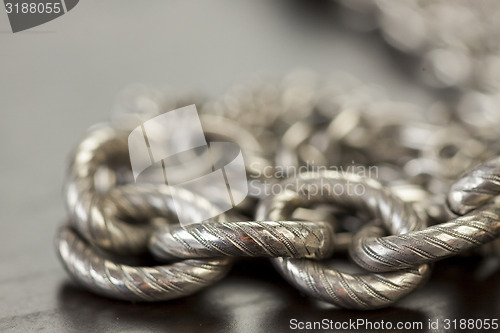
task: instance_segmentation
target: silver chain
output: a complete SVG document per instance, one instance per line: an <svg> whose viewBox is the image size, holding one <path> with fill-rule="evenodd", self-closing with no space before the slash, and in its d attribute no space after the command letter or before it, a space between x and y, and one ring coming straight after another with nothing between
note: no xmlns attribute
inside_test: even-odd
<svg viewBox="0 0 500 333"><path fill-rule="evenodd" d="M294 72L282 79L259 77L232 89L220 99L213 101L137 86L126 90L119 98L109 123L92 127L72 153L65 183L64 197L69 221L56 235L56 248L63 265L72 277L90 290L114 298L145 301L166 300L191 294L224 278L237 256L269 257L282 276L304 293L344 308L371 309L391 305L425 283L431 272L431 262L472 250L484 255L500 256L500 204L496 198L500 191L500 146L495 132L500 123L498 75L490 75L494 68L500 72L500 29L491 12L500 13L499 2L483 0L477 6L468 1L455 2L435 1L370 1L344 2L345 6L361 15L373 15L387 40L401 50L418 56L430 69L426 81L433 85L457 88L461 95L457 106L440 102L427 111L408 104L388 100L380 89L365 85L343 73L324 80L307 71ZM128 154L127 136L132 129L156 115L189 104L197 104L206 138L236 142L243 151L247 176L251 190L248 197L236 208L209 221L181 228L178 224L170 188L166 185L134 184ZM189 216L218 211L210 201L186 191L179 196ZM329 258L345 250L365 272L351 275L332 268ZM158 262L175 262L153 267L118 264L144 252L152 254ZM466 21L476 30L464 32L459 23ZM457 17L457 22L436 19L441 17ZM358 185L363 192L348 192ZM280 188L279 193L267 193L274 187Z"/></svg>

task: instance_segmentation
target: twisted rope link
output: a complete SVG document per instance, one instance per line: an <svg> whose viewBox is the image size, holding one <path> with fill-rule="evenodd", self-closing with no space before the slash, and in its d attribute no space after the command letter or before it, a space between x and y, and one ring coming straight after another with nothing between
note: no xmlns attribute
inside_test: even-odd
<svg viewBox="0 0 500 333"><path fill-rule="evenodd" d="M105 197L97 192L95 177L99 170L104 166L123 163L127 155L127 135L109 126L102 126L90 130L85 137L76 148L72 156L65 184L64 193L65 202L71 224L86 240L105 250L122 254L131 254L144 252L150 235L153 229L150 224L130 224L117 217L116 212L121 210L106 201ZM134 214L140 214L137 210L142 208L134 204L128 209Z"/></svg>
<svg viewBox="0 0 500 333"><path fill-rule="evenodd" d="M500 159L496 158L476 167L451 186L448 197L448 201L451 211L462 215L446 223L438 224L423 230L397 235L382 237L379 232L368 227L356 234L350 248L351 257L357 264L370 271L381 272L407 268L420 264L433 262L491 242L500 237L500 206L498 200L485 205L484 204L500 194ZM493 245L492 250L498 250Z"/></svg>
<svg viewBox="0 0 500 333"><path fill-rule="evenodd" d="M321 222L310 223L287 221L251 221L249 222L229 222L194 224L182 228L178 226L161 228L154 233L151 240L150 250L156 256L162 259L185 258L199 258L229 256L271 257L322 258L330 256L333 250L333 228L329 223Z"/></svg>
<svg viewBox="0 0 500 333"><path fill-rule="evenodd" d="M151 219L159 216L174 221L174 203L168 186L140 184L136 185L117 185L123 176L117 171L121 165L128 165L126 133L110 126L101 126L92 129L77 147L72 157L65 188L66 205L70 216L70 227L64 227L58 232L55 243L59 258L70 275L89 290L115 298L127 300L155 301L175 298L193 293L219 280L228 272L231 263L230 259L218 259L186 260L170 265L151 267L135 267L119 264L108 258L102 250L118 254L138 254L145 250L152 232L160 226ZM226 235L233 248L246 249L244 254L254 256L276 256L315 257L328 256L331 252L333 231L330 225L324 223L280 222L220 222L226 219L224 214L218 216L217 221L202 226L216 232L219 236ZM186 191L177 191L178 197L190 205L183 205L196 220L196 213L206 217L205 211L215 216L218 210L204 198L196 197ZM155 242L154 239L169 239L172 235L165 233L153 238L152 249L160 249L164 252L152 251L164 260L176 257L166 254L165 243ZM104 169L112 180L105 190L97 188L99 172ZM223 253L204 253L200 257L221 256ZM177 258L190 257L177 251ZM198 237L202 244L207 244L211 241ZM270 245L269 240L274 237L275 242ZM186 230L196 230L195 226Z"/></svg>
<svg viewBox="0 0 500 333"><path fill-rule="evenodd" d="M144 184L136 185L120 185L102 193L96 188L96 178L99 171L107 167L115 181L118 176L114 169L124 165L129 169L127 136L127 132L119 130L110 126L104 125L91 129L75 150L72 156L64 190L64 196L70 223L87 241L107 251L119 254L137 254L146 251L150 236L156 226L148 220L157 216L175 219L174 206L169 187ZM189 210L189 214L197 214L201 211L217 211L205 198L194 197L189 193L183 191L180 195L181 200L191 204L193 209ZM143 223L128 223L125 218L132 218Z"/></svg>
<svg viewBox="0 0 500 333"><path fill-rule="evenodd" d="M370 271L379 272L384 272L408 268L425 263L429 263L446 258L491 242L500 236L500 208L498 203L492 203L477 211L472 212L466 215L441 224L432 226L423 230L413 232L406 234L380 237L380 231L370 227L366 227L355 235L350 247L351 258L360 266Z"/></svg>
<svg viewBox="0 0 500 333"><path fill-rule="evenodd" d="M301 174L294 182L293 186L286 186L287 190L276 195L261 203L257 215L257 219L270 219L275 220L286 219L293 209L303 204L309 205L320 203L325 203L351 209L368 214L371 219L378 219L392 231L400 233L416 230L425 227L425 223L409 203L404 202L376 181L359 177L354 175L343 175L337 172L330 171L326 172ZM325 263L306 259L279 258L273 260L275 266L282 275L293 285L303 292L310 296L321 299L340 307L352 309L371 309L388 306L410 293L426 281L431 271L429 265L422 265L417 268L402 271L379 274L351 274L343 273L329 266ZM349 193L348 188L362 186L365 190L361 193ZM283 186L290 185L285 182Z"/></svg>
<svg viewBox="0 0 500 333"><path fill-rule="evenodd" d="M222 259L191 259L231 256L289 257L272 260L283 276L307 294L346 308L371 309L392 304L422 284L431 272L428 263L489 242L487 251L500 253L499 243L490 241L498 237L500 212L494 203L483 205L499 192L499 159L472 171L450 189L448 199L449 209L459 215L451 221L425 229L424 220L407 201L416 201L405 193L396 195L377 181L343 172L309 173L294 178L289 172L276 177L275 169L290 166L307 166L310 161L323 165L350 165L354 159L361 159L363 165L379 165L382 171L378 176L383 184L393 188L406 184L418 189L423 197L444 194L460 169L497 152L486 142L488 149L474 138L469 138L464 125L456 121L453 133L464 140L464 149L449 158L442 152L451 142L446 132L436 130L438 123L425 123L427 119L407 105L380 101L372 91L351 78L343 78L340 83L324 83L307 73L289 75L282 82L260 81L250 87L239 87L220 100L203 106L202 122L207 135L236 141L244 152L248 177L262 181L269 177L274 185L280 177L291 177L281 184L285 191L254 206L256 195L237 213L257 211L257 221L228 222L223 214L213 221L184 228L166 225L165 220L176 221L175 209L168 186L131 185L127 138L130 129L107 125L92 128L71 156L64 194L71 227L62 228L56 240L56 247L61 260L71 276L91 290L117 298L133 300L159 300L174 298L194 292L220 279L229 270L230 262ZM355 234L350 246L351 257L362 267L382 274L344 274L323 263L303 258L325 259L331 254L335 236L329 223L289 221L297 207L308 207L323 203L367 213L374 222ZM161 260L190 259L171 265L146 268L121 265L106 257L100 250L121 255L139 254L147 250ZM190 215L215 209L206 199L195 197L187 192L182 196ZM336 193L334 189L355 190L352 185L362 185L363 194ZM108 185L102 188L102 174L107 175ZM388 168L403 161L409 161L405 166ZM270 168L272 177L263 175ZM433 175L429 182L423 175Z"/></svg>
<svg viewBox="0 0 500 333"><path fill-rule="evenodd" d="M131 301L157 301L168 300L192 294L216 282L224 277L231 267L231 259L210 259L186 260L169 265L150 267L137 267L119 264L105 258L105 256L87 243L70 228L64 227L58 231L55 242L58 255L66 270L72 278L91 291L113 298Z"/></svg>
<svg viewBox="0 0 500 333"><path fill-rule="evenodd" d="M123 165L128 165L127 133L110 126L104 125L92 129L77 147L72 157L65 188L66 205L69 213L71 227L64 227L60 229L55 240L56 250L61 261L71 277L90 290L114 298L135 301L149 301L166 300L191 294L219 280L226 275L232 263L227 259L186 260L170 265L151 267L135 267L119 264L106 257L103 250L117 254L136 254L146 251L151 233L159 226L149 219L156 217L175 219L173 200L168 186L138 185L122 185L99 191L96 178L99 172L105 167L113 181L108 186L116 185L119 175L116 170ZM191 204L190 214L199 214L205 211L219 211L205 199L195 197L187 192L178 191L179 198ZM220 215L218 220L224 220L224 215ZM130 219L136 220L130 223Z"/></svg>
<svg viewBox="0 0 500 333"><path fill-rule="evenodd" d="M448 194L447 201L448 206L452 212L458 215L463 215L474 209L478 209L483 205L491 200L500 194L500 158L497 157L486 162L466 173L456 182L451 186ZM498 234L498 230L496 230L497 234L497 239L480 247L477 251L482 254L488 256L492 255L500 257L500 240Z"/></svg>
<svg viewBox="0 0 500 333"><path fill-rule="evenodd" d="M474 168L465 174L451 186L448 193L447 202L451 211L457 215L464 215L469 212L480 207L492 199L500 194L500 158L494 158Z"/></svg>

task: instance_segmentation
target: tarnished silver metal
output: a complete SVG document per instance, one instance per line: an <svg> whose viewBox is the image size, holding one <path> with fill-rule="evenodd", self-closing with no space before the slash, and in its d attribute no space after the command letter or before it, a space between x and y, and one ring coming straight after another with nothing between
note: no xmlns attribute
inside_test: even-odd
<svg viewBox="0 0 500 333"><path fill-rule="evenodd" d="M429 265L420 266L414 269L376 274L372 273L358 274L352 274L344 273L329 266L325 263L306 259L278 258L273 260L274 265L285 279L304 293L311 297L317 298L340 307L348 309L367 310L390 306L423 285L430 275L431 270Z"/></svg>
<svg viewBox="0 0 500 333"><path fill-rule="evenodd" d="M139 253L146 250L150 234L153 230L153 226L148 223L136 224L130 224L117 217L119 209L107 203L104 195L99 193L96 183L96 176L99 171L114 166L126 165L128 153L126 133L109 126L100 126L90 130L85 137L76 148L70 160L70 164L64 190L64 198L70 221L74 228L88 241L106 250L123 254ZM111 182L116 181L116 173L110 171L111 177ZM129 211L140 207L131 206Z"/></svg>
<svg viewBox="0 0 500 333"><path fill-rule="evenodd" d="M500 154L497 131L495 101L492 94L469 93L459 102L458 113L444 103L433 105L427 112L409 104L387 101L380 89L362 84L351 76L339 74L326 81L307 71L297 71L280 80L258 78L245 85L238 85L214 103L143 88L121 97L112 124L92 128L71 156L65 189L65 199L72 229L63 229L57 239L59 255L72 276L96 292L123 299L166 299L193 292L223 276L229 265L228 260L186 260L167 269L126 267L104 258L102 252L131 255L149 250L161 260L239 256L292 257L273 260L282 275L307 294L346 308L366 309L389 306L422 284L430 273L429 264L415 265L436 260L487 242L498 236L499 209L492 203L483 205L495 196L499 183L499 162L491 161L456 181L465 168ZM251 195L235 210L212 221L180 228L176 224L175 208L168 187L135 183L130 170L127 142L128 133L142 122L161 113L199 100L201 125L211 140L223 139L236 142L243 151ZM297 257L321 259L331 255L332 243L337 251L350 247L352 257L360 266L382 274L348 274L335 270L326 263ZM186 203L182 206L190 215L215 209L208 200L186 192L181 196ZM257 198L267 197L265 192L273 185L279 185L280 192L256 206ZM427 229L421 211L426 211L437 225ZM483 252L500 252L498 241L481 248ZM450 209L460 215L449 221L445 196L450 188L448 202ZM373 221L359 231L360 219ZM305 170L329 170L342 170L301 174ZM243 222L257 211L257 221ZM227 217L235 213L248 216ZM374 173L365 172L375 166Z"/></svg>
<svg viewBox="0 0 500 333"><path fill-rule="evenodd" d="M93 292L113 298L131 301L160 301L173 299L192 294L216 282L224 277L232 266L230 258L212 259L197 259L186 260L168 265L149 267L137 267L119 264L106 258L80 237L70 227L63 227L58 231L55 241L56 250L62 263L67 271L74 280Z"/></svg>
<svg viewBox="0 0 500 333"><path fill-rule="evenodd" d="M463 215L483 205L500 194L500 158L495 158L484 163L473 169L465 174L451 186L447 198L449 207L452 212L458 215Z"/></svg>
<svg viewBox="0 0 500 333"><path fill-rule="evenodd" d="M496 158L479 166L468 172L451 186L448 195L448 204L452 212L458 216L450 221L421 230L401 235L384 236L379 229L368 227L356 234L350 247L351 258L359 265L370 271L383 272L412 267L420 264L434 262L489 243L500 237L500 200L485 204L500 194L500 158Z"/></svg>
<svg viewBox="0 0 500 333"><path fill-rule="evenodd" d="M326 204L333 205L339 208L354 210L360 213L370 214L371 219L379 219L382 225L395 234L401 234L423 229L426 225L423 217L418 214L411 203L405 202L397 196L389 189L374 179L359 176L350 172L322 171L320 172L308 172L300 174L296 177L287 179L280 183L282 191L281 192L262 201L257 209L257 219L263 219L266 215L272 220L285 220L298 207L309 207L319 204Z"/></svg>
<svg viewBox="0 0 500 333"><path fill-rule="evenodd" d="M71 160L70 166L64 189L64 195L70 223L89 242L105 250L120 254L136 254L146 251L150 236L157 226L149 219L158 216L176 219L174 204L168 186L151 184L121 185L117 186L129 172L127 133L107 125L102 125L92 128L76 149ZM218 211L206 199L195 197L190 193L184 192L179 197L186 202L187 213L194 216L202 211ZM106 172L106 177L97 179L102 171ZM130 217L137 221L133 223L126 222Z"/></svg>
<svg viewBox="0 0 500 333"><path fill-rule="evenodd" d="M373 179L362 178L351 174L343 174L332 171L317 173L304 173L295 179L282 182L283 191L262 202L257 211L257 219L285 220L298 206L310 206L316 204L329 204L364 213L371 219L377 219L392 232L399 234L422 229L426 225L410 203L403 202L389 190ZM275 266L284 277L300 290L310 296L324 300L337 306L352 309L372 309L391 305L410 293L425 282L431 271L429 265L422 265L417 268L402 271L378 274L351 274L343 273L322 262L305 259L280 258L274 260Z"/></svg>
<svg viewBox="0 0 500 333"><path fill-rule="evenodd" d="M193 224L182 228L178 226L166 226L159 229L153 234L150 244L150 253L163 260L168 260L176 258L198 258L232 256L269 257L320 258L330 257L333 251L333 229L329 223L323 222L265 221L250 221L248 222L222 222Z"/></svg>
<svg viewBox="0 0 500 333"><path fill-rule="evenodd" d="M370 271L377 272L384 272L407 268L440 260L491 242L500 236L500 202L493 202L464 216L458 217L448 222L432 226L420 231L416 231L401 235L384 236L378 228L366 227L355 235L350 248L351 258L360 266Z"/></svg>
<svg viewBox="0 0 500 333"><path fill-rule="evenodd" d="M450 210L455 214L461 215L480 207L495 197L500 195L500 158L497 157L486 162L466 173L457 181L451 186L448 194L447 203ZM500 238L497 238L496 240L482 246L477 252L487 256L492 255L500 257Z"/></svg>
<svg viewBox="0 0 500 333"><path fill-rule="evenodd" d="M105 198L106 204L117 208L116 216L126 219L133 219L137 221L159 217L166 219L172 224L177 223L176 207L172 197L171 188L166 185L145 184L135 185L128 184L118 186L111 189L106 193ZM227 214L216 214L220 211L206 199L196 196L192 193L181 189L176 189L177 204L181 205L185 213L194 220L201 220L203 214L216 216L212 221L227 221ZM155 230L160 226L155 225Z"/></svg>

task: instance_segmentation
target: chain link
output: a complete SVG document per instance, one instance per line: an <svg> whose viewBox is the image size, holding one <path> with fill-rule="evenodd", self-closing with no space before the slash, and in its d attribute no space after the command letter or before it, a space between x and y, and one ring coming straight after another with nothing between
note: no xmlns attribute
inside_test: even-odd
<svg viewBox="0 0 500 333"><path fill-rule="evenodd" d="M172 299L193 293L223 278L229 270L234 256L269 257L282 276L304 293L341 307L353 309L372 309L391 305L424 284L431 272L432 262L473 249L484 255L500 256L500 204L496 198L500 191L500 148L497 131L500 121L498 106L500 83L492 71L500 68L499 26L492 13L500 13L500 7L496 1L482 0L477 6L468 1L383 1L343 2L345 6L364 15L373 15L386 39L401 50L418 56L428 69L425 81L434 86L454 87L461 96L456 104L438 102L428 110L388 100L379 88L365 85L348 75L339 73L325 80L303 69L280 79L260 76L234 88L215 101L138 86L130 87L119 97L109 123L91 128L71 156L65 183L64 198L70 221L56 235L56 248L63 265L72 277L94 292L119 299L149 301ZM178 224L170 188L166 185L134 184L128 153L127 138L132 129L156 115L194 103L200 108L200 119L207 139L236 142L242 149L250 191L248 198L228 213L206 222L181 228ZM179 197L187 214L194 216L214 216L217 209L206 199L185 191ZM370 272L350 274L334 269L328 259L347 248L354 263ZM117 262L144 253L152 254L158 262L177 262L155 267L128 266Z"/></svg>

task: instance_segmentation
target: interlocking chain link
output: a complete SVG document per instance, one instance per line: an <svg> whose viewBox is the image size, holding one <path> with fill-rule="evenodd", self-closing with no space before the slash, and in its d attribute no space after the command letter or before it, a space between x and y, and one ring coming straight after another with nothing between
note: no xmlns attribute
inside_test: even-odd
<svg viewBox="0 0 500 333"><path fill-rule="evenodd" d="M169 260L177 258L199 258L229 256L234 257L267 257L328 258L333 252L333 230L331 224L324 222L311 223L290 221L249 221L247 222L223 222L192 224L183 228L179 226L161 228L154 233L151 239L150 249L153 255L164 260Z"/></svg>
<svg viewBox="0 0 500 333"><path fill-rule="evenodd" d="M279 194L261 202L261 206L257 210L257 219L286 219L290 211L297 205L312 205L320 203L326 203L367 213L369 219L377 219L392 232L399 234L421 229L425 227L425 223L411 204L404 202L394 195L391 191L372 179L365 179L352 175L342 175L336 172L325 172L323 173L306 173L299 176L294 187L289 187ZM429 276L431 271L429 265L424 265L403 271L380 274L351 274L343 273L323 263L307 259L298 259L280 258L274 260L275 266L284 277L300 290L309 295L342 307L352 309L370 309L388 306L405 296L421 285ZM350 195L346 187L362 185L366 191L359 195ZM307 191L312 187L320 184L325 191L321 195ZM328 191L339 185L345 190L336 194ZM306 189L301 192L300 188Z"/></svg>
<svg viewBox="0 0 500 333"><path fill-rule="evenodd" d="M366 228L355 236L350 250L351 256L357 264L370 271L383 272L413 267L418 264L429 263L454 255L490 242L500 236L500 205L496 201L478 210L444 223L432 226L423 230L396 236L380 237L379 231L372 228Z"/></svg>
<svg viewBox="0 0 500 333"><path fill-rule="evenodd" d="M500 5L492 0L472 1L384 1L343 2L347 8L375 14L374 20L390 43L401 50L418 56L428 68L426 82L434 86L455 87L460 97L456 104L439 102L426 111L409 104L390 101L379 88L365 85L343 73L324 79L308 71L297 71L281 79L258 77L235 87L219 99L213 101L137 86L125 91L118 100L110 122L91 128L72 153L65 182L64 197L69 217L68 224L60 229L56 238L56 250L65 268L74 279L94 292L118 299L147 301L166 300L191 294L222 279L238 257L268 257L283 277L304 293L343 308L372 309L391 305L424 284L431 272L432 262L473 249L482 254L500 256L500 164L498 139L500 82L495 74L500 67L499 26L494 13L500 13ZM200 119L207 139L236 142L242 149L250 194L238 207L209 221L184 227L178 225L171 190L167 185L134 184L128 152L127 137L132 129L156 115L194 103L201 110ZM180 196L187 213L194 218L218 211L209 200L181 190ZM350 274L335 269L328 260L346 247L362 273ZM154 257L159 265L152 267L124 265L118 262L145 253Z"/></svg>
<svg viewBox="0 0 500 333"><path fill-rule="evenodd" d="M231 259L197 259L186 260L168 265L149 267L130 266L117 263L109 259L88 244L70 228L62 227L56 237L56 248L62 263L71 277L90 290L109 297L131 301L159 301L173 299L191 294L222 279L228 272L231 266Z"/></svg>
<svg viewBox="0 0 500 333"><path fill-rule="evenodd" d="M105 250L119 254L138 254L146 251L150 236L155 227L147 218L159 216L172 218L174 209L169 187L149 186L120 186L111 190L109 195L103 195L96 186L96 179L99 173L107 173L107 178L99 184L106 183L108 187L120 181L120 173L109 168L121 169L129 165L128 156L127 133L105 125L91 129L87 135L77 147L72 157L66 181L64 195L70 223L87 241ZM196 202L196 209L192 209L189 213L194 214L199 214L200 210L217 210L204 198L193 198L188 194L182 197L187 202ZM122 217L131 217L148 223L127 223Z"/></svg>
<svg viewBox="0 0 500 333"><path fill-rule="evenodd" d="M495 180L496 164L489 162L452 185L452 177L459 173L458 169L450 171L450 166L473 164L478 155L456 152L443 170L435 165L426 170L414 170L414 164L446 157L438 151L449 144L442 136L432 135L425 145L418 142L433 132L437 123L425 123L425 117L411 106L380 100L368 89L350 78L335 84L320 81L308 72L300 72L275 85L274 98L259 85L245 92L256 98L264 94L276 104L266 106L276 113L268 127L257 121L243 125L217 103L204 103L201 120L210 124L208 134L236 141L240 127L246 128L242 135L253 140L238 140L246 157L246 149L250 150L250 163L246 163L248 180L284 186L287 190L263 199L257 210L255 199L246 202L236 222L225 222L224 214L216 221L181 228L165 222L176 223L174 209L168 186L132 185L126 149L127 128L136 125L104 125L92 128L74 152L68 174L65 193L72 229L63 229L56 242L62 261L72 276L92 290L117 298L136 300L169 299L194 292L218 280L227 272L230 262L204 258L251 256L276 257L275 265L284 277L306 293L341 307L360 309L378 308L392 304L423 284L431 272L428 263L487 242L498 236L498 209L491 203L465 216L426 229L422 213L437 205L450 216L444 191L450 189L449 206L475 208L496 195ZM310 209L321 203L340 209L352 208L359 215L364 212L374 222L355 234L350 246L353 260L367 270L386 273L350 275L313 260L293 258L329 258L336 238L334 229L347 227L345 215L332 222L293 222L293 214L301 206ZM205 276L196 276L168 265L149 269L128 267L121 272L137 272L110 276L110 267L120 267L92 247L118 254L138 254L147 250L161 261L185 259L184 269L199 267ZM360 183L366 192L361 196L307 193L307 197L289 190L295 186L297 192L303 185L335 188L339 184L343 189ZM296 120L290 126L288 115L275 111L286 107L287 88L310 98L306 109L292 113ZM206 200L186 193L184 199L192 208L191 214L215 208ZM325 164L332 163L353 168L348 172L314 173L316 157ZM178 289L176 280L165 279L158 283L161 273L173 270L190 281ZM356 171L371 164L381 166L376 175L356 176ZM470 178L482 176L485 183L472 182L477 185L476 195L482 200L471 199ZM293 174L289 165L313 170L311 174ZM257 212L257 221L245 221L240 215ZM277 152L267 151L263 136ZM384 152L391 144L396 155ZM308 78L306 86L300 84L298 78ZM492 152L482 149L481 159ZM394 115L397 109L399 117L374 117ZM357 156L363 163L352 163ZM385 229L394 235L385 237ZM116 285L127 286L125 292ZM431 215L430 222L440 215ZM386 142L388 136L396 136Z"/></svg>

